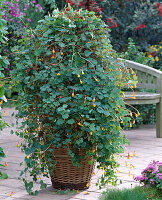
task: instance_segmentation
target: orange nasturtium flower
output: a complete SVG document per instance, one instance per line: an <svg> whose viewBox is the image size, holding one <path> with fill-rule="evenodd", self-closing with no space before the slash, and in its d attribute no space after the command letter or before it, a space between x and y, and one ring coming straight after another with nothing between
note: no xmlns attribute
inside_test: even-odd
<svg viewBox="0 0 162 200"><path fill-rule="evenodd" d="M93 101L93 107L96 107L96 105Z"/></svg>
<svg viewBox="0 0 162 200"><path fill-rule="evenodd" d="M6 161L5 164L6 168L8 165Z"/></svg>
<svg viewBox="0 0 162 200"><path fill-rule="evenodd" d="M83 19L85 22L85 17L83 15Z"/></svg>
<svg viewBox="0 0 162 200"><path fill-rule="evenodd" d="M8 195L11 196L12 196L13 192L12 192Z"/></svg>
<svg viewBox="0 0 162 200"><path fill-rule="evenodd" d="M26 130L26 134L28 134L28 130Z"/></svg>
<svg viewBox="0 0 162 200"><path fill-rule="evenodd" d="M74 96L74 91L73 89L72 96L73 98Z"/></svg>
<svg viewBox="0 0 162 200"><path fill-rule="evenodd" d="M130 159L130 154L128 153L127 159Z"/></svg>
<svg viewBox="0 0 162 200"><path fill-rule="evenodd" d="M58 73L57 72L57 76L60 76L62 74Z"/></svg>
<svg viewBox="0 0 162 200"><path fill-rule="evenodd" d="M52 53L55 54L55 52L54 47Z"/></svg>
<svg viewBox="0 0 162 200"><path fill-rule="evenodd" d="M5 110L3 113L3 116L5 116Z"/></svg>
<svg viewBox="0 0 162 200"><path fill-rule="evenodd" d="M133 154L134 158L136 156L135 152L134 150Z"/></svg>
<svg viewBox="0 0 162 200"><path fill-rule="evenodd" d="M94 133L92 132L88 133L91 135Z"/></svg>
<svg viewBox="0 0 162 200"><path fill-rule="evenodd" d="M20 143L18 141L17 147L20 148Z"/></svg>

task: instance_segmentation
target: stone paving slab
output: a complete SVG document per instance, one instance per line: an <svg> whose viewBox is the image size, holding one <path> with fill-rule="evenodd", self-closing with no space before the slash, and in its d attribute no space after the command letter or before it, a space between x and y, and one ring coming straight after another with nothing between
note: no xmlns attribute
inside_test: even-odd
<svg viewBox="0 0 162 200"><path fill-rule="evenodd" d="M6 172L9 176L9 178L5 180L0 180L0 200L49 200L53 199L62 200L97 200L101 194L106 188L101 189L100 191L95 185L96 181L101 176L101 172L96 173L92 178L90 188L85 191L80 191L79 193L62 195L56 193L54 189L52 188L50 180L48 179L45 180L48 185L47 189L40 191L38 196L31 196L26 193L23 183L18 180L18 177L21 171L22 167L19 166L19 163L23 161L25 155L17 147L17 143L22 141L15 135L11 135L10 131L14 127L8 127L0 133L0 146L3 146L7 157L3 159L3 162L7 162L8 166L4 169L0 170ZM155 126L149 125L140 128L121 132L126 135L130 142L130 146L125 146L125 152L121 155L116 157L121 166L118 169L118 177L123 183L117 185L117 188L130 188L140 184L133 180L134 176L139 175L144 168L153 160L158 160L162 161L162 138L156 138L155 131ZM14 108L5 108L5 112L6 114L5 118L6 122L10 124L15 122L15 118L10 115L14 112ZM131 155L130 159L127 159L128 152ZM134 150L136 155L135 157L133 156ZM113 188L110 185L106 187L109 188ZM99 170L95 169L95 173ZM11 192L13 194L10 196Z"/></svg>

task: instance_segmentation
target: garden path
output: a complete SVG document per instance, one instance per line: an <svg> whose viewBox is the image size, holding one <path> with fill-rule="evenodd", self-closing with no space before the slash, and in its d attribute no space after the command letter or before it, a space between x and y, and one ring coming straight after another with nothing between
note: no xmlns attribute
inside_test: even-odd
<svg viewBox="0 0 162 200"><path fill-rule="evenodd" d="M39 195L35 197L27 194L24 187L23 183L18 180L18 176L22 168L18 164L23 161L24 155L17 146L17 143L22 141L16 136L10 134L11 127L4 129L0 134L0 146L4 147L4 150L6 154L6 158L2 161L7 163L8 165L5 169L1 169L9 175L9 178L5 180L0 180L0 200L49 200L53 199L60 200L97 200L101 193L105 189L99 190L95 185L96 179L100 176L101 172L96 173L93 177L90 187L87 191L81 191L77 193L73 194L63 194L65 195L58 194L52 189L51 185L50 180L46 180L48 185L46 190L40 191ZM122 131L130 141L130 146L126 146L124 154L115 158L121 163L121 165L117 172L119 179L124 183L118 184L117 188L126 187L132 187L138 183L133 182L133 177L140 174L141 171L147 166L150 161L154 160L158 160L162 161L162 138L156 138L155 127L154 125L148 125L140 128L127 131ZM6 114L5 119L9 124L15 120L11 115L14 110L13 108L4 108ZM128 153L130 154L130 158L128 160ZM109 188L112 186L108 186Z"/></svg>

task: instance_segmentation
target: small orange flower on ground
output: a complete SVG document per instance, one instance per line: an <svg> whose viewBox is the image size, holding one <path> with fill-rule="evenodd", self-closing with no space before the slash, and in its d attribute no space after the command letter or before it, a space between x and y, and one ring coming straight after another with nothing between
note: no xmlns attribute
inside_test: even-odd
<svg viewBox="0 0 162 200"><path fill-rule="evenodd" d="M45 175L47 175L47 172L42 173Z"/></svg>
<svg viewBox="0 0 162 200"><path fill-rule="evenodd" d="M130 154L128 153L127 159L130 159Z"/></svg>
<svg viewBox="0 0 162 200"><path fill-rule="evenodd" d="M3 116L5 116L5 110L3 113Z"/></svg>
<svg viewBox="0 0 162 200"><path fill-rule="evenodd" d="M78 193L81 191L77 190L75 191Z"/></svg>
<svg viewBox="0 0 162 200"><path fill-rule="evenodd" d="M8 195L11 196L12 196L13 192L12 192Z"/></svg>
<svg viewBox="0 0 162 200"><path fill-rule="evenodd" d="M57 76L60 76L62 74L58 73L57 72Z"/></svg>
<svg viewBox="0 0 162 200"><path fill-rule="evenodd" d="M130 176L130 172L129 170L128 176Z"/></svg>
<svg viewBox="0 0 162 200"><path fill-rule="evenodd" d="M5 164L6 168L8 165L6 161Z"/></svg>
<svg viewBox="0 0 162 200"><path fill-rule="evenodd" d="M95 172L93 172L93 175L95 175Z"/></svg>
<svg viewBox="0 0 162 200"><path fill-rule="evenodd" d="M20 143L18 141L17 147L20 148Z"/></svg>
<svg viewBox="0 0 162 200"><path fill-rule="evenodd" d="M28 134L28 130L26 130L26 134Z"/></svg>
<svg viewBox="0 0 162 200"><path fill-rule="evenodd" d="M90 193L87 191L86 190L85 195L88 195Z"/></svg>
<svg viewBox="0 0 162 200"><path fill-rule="evenodd" d="M134 158L136 156L135 152L134 150L133 154Z"/></svg>
<svg viewBox="0 0 162 200"><path fill-rule="evenodd" d="M119 169L118 171L117 169L117 173L120 173Z"/></svg>
<svg viewBox="0 0 162 200"><path fill-rule="evenodd" d="M125 162L125 166L128 167L128 165L126 161Z"/></svg>

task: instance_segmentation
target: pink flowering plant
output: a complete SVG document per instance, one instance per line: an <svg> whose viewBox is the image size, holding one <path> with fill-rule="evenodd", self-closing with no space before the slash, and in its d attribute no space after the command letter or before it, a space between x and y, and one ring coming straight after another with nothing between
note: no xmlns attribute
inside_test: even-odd
<svg viewBox="0 0 162 200"><path fill-rule="evenodd" d="M136 176L134 180L138 181L143 184L145 185L143 186L150 187L155 187L159 189L162 189L162 162L156 161L152 161L154 162L149 163L147 167L142 171L140 176Z"/></svg>

